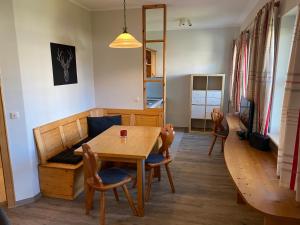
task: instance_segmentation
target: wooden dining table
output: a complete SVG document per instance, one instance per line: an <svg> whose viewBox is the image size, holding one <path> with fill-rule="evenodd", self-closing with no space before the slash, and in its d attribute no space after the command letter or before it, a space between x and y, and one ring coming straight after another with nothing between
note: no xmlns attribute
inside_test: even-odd
<svg viewBox="0 0 300 225"><path fill-rule="evenodd" d="M152 150L155 145L160 134L161 128L157 127L131 126L113 126L102 133L87 143L91 148L91 149L101 160L108 161L121 162L132 163L136 164L137 172L137 204L138 216L144 216L144 199L145 177L145 160L148 156ZM120 130L127 130L127 137L120 137ZM76 150L76 154L82 154L82 147L81 149Z"/></svg>

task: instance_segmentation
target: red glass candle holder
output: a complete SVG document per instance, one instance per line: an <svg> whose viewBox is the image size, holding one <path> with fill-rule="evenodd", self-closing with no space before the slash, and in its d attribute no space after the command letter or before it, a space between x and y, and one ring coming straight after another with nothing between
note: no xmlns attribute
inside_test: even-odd
<svg viewBox="0 0 300 225"><path fill-rule="evenodd" d="M120 136L123 137L127 137L127 130L121 130L120 132Z"/></svg>

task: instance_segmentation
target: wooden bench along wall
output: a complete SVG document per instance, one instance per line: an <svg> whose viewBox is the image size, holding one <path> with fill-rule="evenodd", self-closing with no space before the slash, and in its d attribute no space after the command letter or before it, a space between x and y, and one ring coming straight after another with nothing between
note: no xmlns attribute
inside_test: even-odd
<svg viewBox="0 0 300 225"><path fill-rule="evenodd" d="M136 110L116 109L93 109L60 120L43 125L34 129L34 133L39 157L39 176L41 193L45 196L73 200L84 190L83 181L83 162L73 165L61 163L53 163L47 162L47 160L71 146L88 137L87 116L122 115L122 125L149 126L163 127L163 112L159 109Z"/></svg>

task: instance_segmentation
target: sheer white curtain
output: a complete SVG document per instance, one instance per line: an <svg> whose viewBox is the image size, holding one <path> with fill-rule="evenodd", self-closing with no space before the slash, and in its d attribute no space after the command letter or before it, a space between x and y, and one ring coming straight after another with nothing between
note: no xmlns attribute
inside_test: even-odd
<svg viewBox="0 0 300 225"><path fill-rule="evenodd" d="M300 140L300 14L300 4L298 7L298 13L295 26L292 49L285 90L284 100L282 113L281 124L281 132L279 145L278 158L278 175L280 175L280 186L288 187L293 190L296 190L296 200L300 202L300 155L299 150Z"/></svg>

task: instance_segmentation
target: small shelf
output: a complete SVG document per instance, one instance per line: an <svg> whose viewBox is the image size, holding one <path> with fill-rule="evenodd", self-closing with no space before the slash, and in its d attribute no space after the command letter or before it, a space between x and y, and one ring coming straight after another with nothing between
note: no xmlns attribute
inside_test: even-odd
<svg viewBox="0 0 300 225"><path fill-rule="evenodd" d="M219 76L209 76L208 79L207 90L222 90L223 86L223 77Z"/></svg>
<svg viewBox="0 0 300 225"><path fill-rule="evenodd" d="M190 98L191 96L190 103L191 101L190 110L191 110L190 117L190 123L189 130L191 131L195 130L199 131L207 132L211 131L213 127L213 123L211 117L211 113L214 108L219 108L222 110L223 106L224 90L225 74L202 74L200 75L191 75L190 88Z"/></svg>
<svg viewBox="0 0 300 225"><path fill-rule="evenodd" d="M201 76L194 76L193 79L193 90L206 90L207 82L207 77Z"/></svg>

